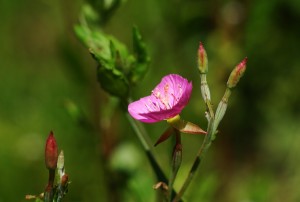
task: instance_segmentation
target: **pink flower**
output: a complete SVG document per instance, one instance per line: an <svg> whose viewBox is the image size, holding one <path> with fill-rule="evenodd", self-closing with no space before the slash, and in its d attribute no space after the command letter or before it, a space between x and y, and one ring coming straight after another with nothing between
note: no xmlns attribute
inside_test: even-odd
<svg viewBox="0 0 300 202"><path fill-rule="evenodd" d="M139 100L129 104L128 109L129 112L132 117L140 121L148 123L152 123L168 119L180 114L183 108L188 104L192 90L192 82L189 83L187 79L175 74L171 74L164 77L159 84L155 87L150 96L144 97Z"/></svg>

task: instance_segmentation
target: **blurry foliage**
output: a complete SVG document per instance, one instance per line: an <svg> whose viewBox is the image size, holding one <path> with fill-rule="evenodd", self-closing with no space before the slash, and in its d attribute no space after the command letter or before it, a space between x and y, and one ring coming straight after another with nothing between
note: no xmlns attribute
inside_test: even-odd
<svg viewBox="0 0 300 202"><path fill-rule="evenodd" d="M134 26L132 31L133 49L134 54L130 54L125 45L112 36L106 34L101 30L104 23L101 17L96 12L97 6L92 7L86 3L83 7L80 17L80 22L75 27L75 33L81 42L86 46L93 57L97 62L97 78L103 89L110 94L118 97L127 103L130 92L130 87L138 83L145 75L148 69L150 58L147 53L146 46L137 27ZM110 7L106 8L102 8L100 13L107 13L115 8L114 4L118 4L118 0Z"/></svg>
<svg viewBox="0 0 300 202"><path fill-rule="evenodd" d="M151 0L141 1L129 0L105 16L112 18L103 26L104 32L113 35L129 47L131 43L131 28L133 24L137 25L150 49L149 54L152 59L149 71L140 84L134 88L134 98L147 95L155 84L167 73L178 73L193 81L194 89L190 103L181 114L188 119L204 123L203 113L204 107L200 100L199 80L196 67L196 52L199 41L203 41L209 57L208 81L211 87L213 101L217 101L223 93L227 77L230 71L243 56L248 56L248 69L243 79L233 95L226 115L220 127L220 133L186 196L186 201L300 201L300 194L297 187L300 182L299 163L298 158L299 150L300 116L299 65L300 25L300 2L296 0L252 1L155 1ZM43 152L44 140L49 130L54 131L68 158L66 162L72 183L65 201L113 201L112 196L106 196L115 184L107 185L106 170L112 170L111 165L117 170L110 179L125 182L122 186L123 194L127 201L146 201L154 199L153 184L153 175L145 158L138 164L138 172L124 172L122 167L109 161L119 150L128 152L139 153L141 149L127 122L105 92L100 89L96 81L96 65L86 50L74 37L73 26L77 21L82 1L33 1L29 2L13 1L0 1L0 13L2 21L0 28L0 91L0 161L1 165L0 201L22 201L25 194L34 192L44 186L42 179L48 179L43 164ZM201 139L194 137L184 136L183 164L190 165ZM68 112L66 101L76 104L85 121L77 121ZM172 147L166 143L156 149L160 162L167 171L169 157L162 147ZM164 124L146 125L154 141L165 128ZM130 142L135 148L124 146L125 142ZM179 175L186 169L183 165Z"/></svg>

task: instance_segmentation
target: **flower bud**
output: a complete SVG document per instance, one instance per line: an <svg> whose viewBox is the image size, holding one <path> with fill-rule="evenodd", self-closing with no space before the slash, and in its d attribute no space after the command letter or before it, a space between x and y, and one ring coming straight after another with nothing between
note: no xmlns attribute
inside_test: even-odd
<svg viewBox="0 0 300 202"><path fill-rule="evenodd" d="M198 53L198 67L201 74L206 74L208 71L208 63L207 54L203 46L202 42L201 41L199 46Z"/></svg>
<svg viewBox="0 0 300 202"><path fill-rule="evenodd" d="M62 170L64 167L64 154L63 150L61 150L59 155L58 158L57 164L57 168Z"/></svg>
<svg viewBox="0 0 300 202"><path fill-rule="evenodd" d="M46 141L45 152L45 163L47 168L53 170L55 170L57 166L58 152L57 144L54 136L52 131L51 131Z"/></svg>
<svg viewBox="0 0 300 202"><path fill-rule="evenodd" d="M67 174L64 174L61 179L61 184L62 186L66 186L67 184L69 179Z"/></svg>
<svg viewBox="0 0 300 202"><path fill-rule="evenodd" d="M64 174L64 154L63 150L61 150L58 157L57 164L57 170L60 177L61 179Z"/></svg>
<svg viewBox="0 0 300 202"><path fill-rule="evenodd" d="M182 144L180 143L176 143L176 144L173 150L173 158L172 167L173 171L177 172L181 164L182 160Z"/></svg>
<svg viewBox="0 0 300 202"><path fill-rule="evenodd" d="M227 82L227 87L230 88L230 89L235 87L236 86L240 79L243 75L246 69L247 57L243 59L243 61L239 63L231 73Z"/></svg>

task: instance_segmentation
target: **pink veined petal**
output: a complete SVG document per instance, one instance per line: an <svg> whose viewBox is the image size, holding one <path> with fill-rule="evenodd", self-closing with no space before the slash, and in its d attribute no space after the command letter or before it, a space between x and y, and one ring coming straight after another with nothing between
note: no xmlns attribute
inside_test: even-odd
<svg viewBox="0 0 300 202"><path fill-rule="evenodd" d="M161 121L175 116L179 114L189 101L192 89L192 83L180 76L175 74L171 74L164 77L160 83L154 88L151 95L129 104L128 109L129 112L132 117L143 122L150 123Z"/></svg>

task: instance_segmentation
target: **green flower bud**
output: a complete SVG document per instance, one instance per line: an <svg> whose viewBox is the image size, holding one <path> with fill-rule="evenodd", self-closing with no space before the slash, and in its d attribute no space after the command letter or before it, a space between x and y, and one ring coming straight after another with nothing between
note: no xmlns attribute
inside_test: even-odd
<svg viewBox="0 0 300 202"><path fill-rule="evenodd" d="M203 46L202 42L201 41L199 46L198 53L198 67L201 74L206 74L208 71L208 63L207 54Z"/></svg>
<svg viewBox="0 0 300 202"><path fill-rule="evenodd" d="M227 87L231 89L235 87L239 81L241 77L242 77L246 69L247 57L243 59L243 61L239 63L231 73L227 82Z"/></svg>

